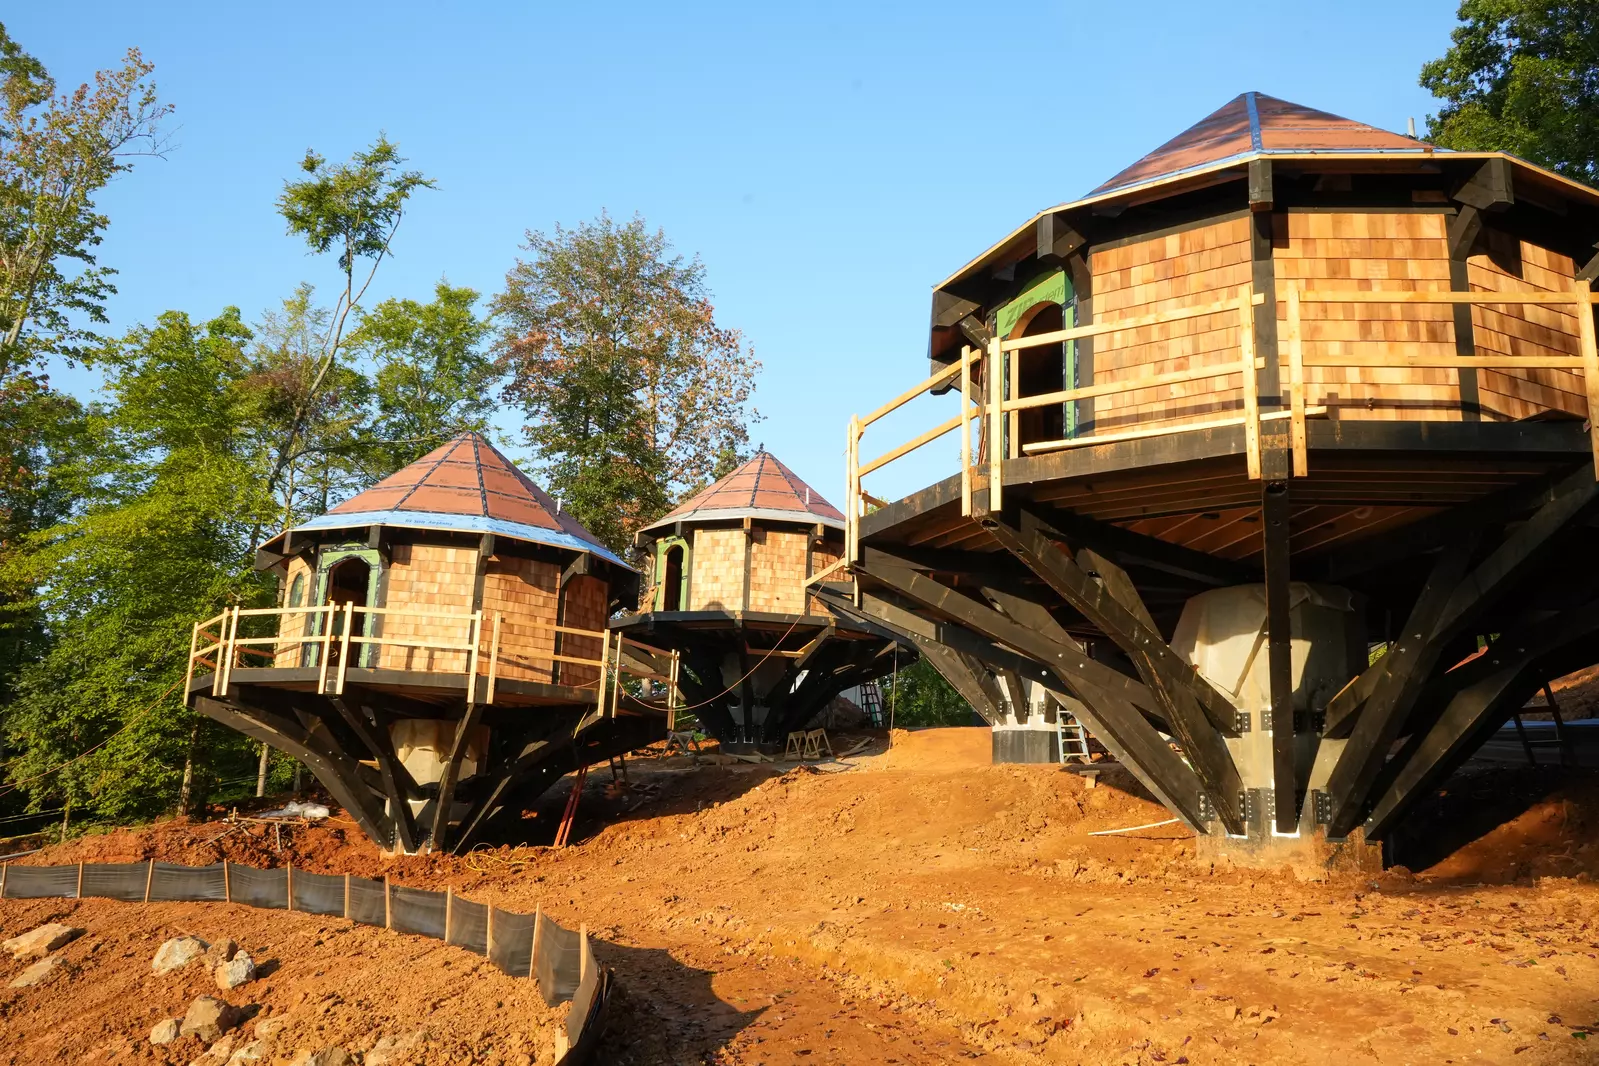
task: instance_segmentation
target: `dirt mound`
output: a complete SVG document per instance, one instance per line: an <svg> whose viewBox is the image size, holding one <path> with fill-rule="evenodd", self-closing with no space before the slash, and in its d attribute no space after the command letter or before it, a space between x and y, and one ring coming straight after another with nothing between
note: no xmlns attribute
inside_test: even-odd
<svg viewBox="0 0 1599 1066"><path fill-rule="evenodd" d="M21 966L6 958L0 965L0 1065L29 1066L47 1062L188 1064L205 1050L196 1037L159 1047L148 1043L153 1025L180 1016L199 995L219 996L254 1014L235 1035L235 1047L248 1042L262 1021L282 1028L266 1041L271 1051L264 1062L285 1061L296 1051L341 1046L350 1052L367 1052L386 1037L404 1044L420 1031L412 1050L394 1059L394 1064L550 1063L567 1007L546 1008L533 980L510 978L485 960L463 950L338 919L267 911L226 904L130 904L91 899L0 902L0 932L7 936L52 920L84 927L86 934L59 951L67 965L43 985L25 989L4 988ZM257 961L262 976L230 992L221 992L199 964L160 977L151 972L151 961L164 939L188 934L212 941L231 936Z"/></svg>

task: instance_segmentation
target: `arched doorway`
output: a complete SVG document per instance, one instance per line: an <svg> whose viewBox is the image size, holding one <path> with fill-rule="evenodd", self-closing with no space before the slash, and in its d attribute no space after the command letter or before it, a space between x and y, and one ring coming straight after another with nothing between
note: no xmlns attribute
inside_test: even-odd
<svg viewBox="0 0 1599 1066"><path fill-rule="evenodd" d="M365 559L354 556L339 560L326 574L324 603L339 607L349 604L353 606L351 635L367 635L369 616L361 609L370 605L369 601L372 578L372 567ZM337 664L340 651L339 638L343 636L344 615L342 611L333 614L332 633L335 639L330 646L330 663ZM371 654L376 649L369 645L358 645L359 651L352 650L351 665L370 665Z"/></svg>
<svg viewBox="0 0 1599 1066"><path fill-rule="evenodd" d="M682 592L685 551L683 544L674 544L668 548L665 557L662 604L661 610L670 612L683 610Z"/></svg>
<svg viewBox="0 0 1599 1066"><path fill-rule="evenodd" d="M1056 343L1018 350L1018 394L1022 397L1035 396L1059 391L1067 387L1066 344ZM1020 411L1018 431L1021 444L1065 439L1066 433L1065 404L1052 404ZM1064 328L1063 308L1059 303L1042 303L1012 331L1012 337L1025 337L1058 331Z"/></svg>

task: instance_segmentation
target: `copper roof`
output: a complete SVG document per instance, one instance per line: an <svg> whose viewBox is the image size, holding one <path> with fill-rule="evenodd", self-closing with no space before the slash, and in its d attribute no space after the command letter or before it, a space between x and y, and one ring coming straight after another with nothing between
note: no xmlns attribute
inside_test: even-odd
<svg viewBox="0 0 1599 1066"><path fill-rule="evenodd" d="M1245 92L1094 189L1090 196L1173 177L1182 173L1232 159L1261 154L1327 152L1397 152L1414 153L1444 151L1424 142L1257 92Z"/></svg>
<svg viewBox="0 0 1599 1066"><path fill-rule="evenodd" d="M706 520L737 519L746 517L822 524L842 528L845 516L774 456L762 450L742 466L692 497L655 522L645 527L646 531L668 526L680 521L689 522Z"/></svg>
<svg viewBox="0 0 1599 1066"><path fill-rule="evenodd" d="M331 512L296 528L308 530L374 525L478 531L599 554L620 563L620 559L603 547L600 541L479 433L465 432L366 490L332 508Z"/></svg>

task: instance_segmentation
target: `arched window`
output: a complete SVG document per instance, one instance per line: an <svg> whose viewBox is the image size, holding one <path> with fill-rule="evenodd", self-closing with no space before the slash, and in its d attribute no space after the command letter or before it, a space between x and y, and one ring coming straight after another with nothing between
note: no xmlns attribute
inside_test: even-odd
<svg viewBox="0 0 1599 1066"><path fill-rule="evenodd" d="M291 583L288 596L287 606L291 608L297 608L305 606L306 575L302 572L295 575Z"/></svg>

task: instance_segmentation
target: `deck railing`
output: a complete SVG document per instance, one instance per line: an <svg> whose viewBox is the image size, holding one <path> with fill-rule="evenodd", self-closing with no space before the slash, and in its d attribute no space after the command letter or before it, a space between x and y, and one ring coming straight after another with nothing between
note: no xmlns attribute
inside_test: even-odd
<svg viewBox="0 0 1599 1066"><path fill-rule="evenodd" d="M624 677L665 683L669 707L678 707L678 656L614 635L609 629L595 630L533 621L499 612L460 612L360 606L347 603L304 607L268 608L232 608L193 626L185 689L209 669L212 695L224 698L232 685L234 670L249 667L272 669L316 667L317 693L343 695L354 658L356 668L381 666L385 647L441 654L443 666L430 665L421 672L464 675L467 701L493 704L505 668L527 668L530 663L548 663L552 682L562 664L593 669L596 680L569 687L594 688L596 708L613 717L624 688ZM550 635L552 648L560 648L562 635L599 643L598 658L555 651L506 650L501 641L507 627ZM428 638L366 634L371 619L391 619L439 634ZM624 665L624 643L671 660L662 670L634 656L631 665ZM285 621L299 618L298 632L284 633ZM275 629L274 633L241 634L241 624L247 629ZM280 664L285 654L293 661Z"/></svg>
<svg viewBox="0 0 1599 1066"><path fill-rule="evenodd" d="M973 513L973 489L985 486L989 511L1001 508L1005 460L1026 455L1242 425L1248 477L1261 478L1261 428L1264 422L1288 419L1293 476L1308 475L1307 417L1326 414L1326 407L1306 405L1306 367L1485 370L1563 369L1582 375L1590 415L1589 424L1599 464L1599 364L1593 313L1596 297L1584 280L1575 279L1571 291L1474 292L1330 291L1279 285L1276 292L1287 314L1278 349L1278 366L1287 403L1274 396L1263 412L1256 373L1267 365L1256 353L1254 308L1264 303L1264 295L1248 291L1232 299L1134 317L1107 320L1016 339L992 338L984 348L963 347L959 360L866 415L851 417L847 433L846 561L859 559L859 525L868 508L886 505L864 489L863 478L949 434L958 431L962 515ZM1350 342L1375 346L1373 352L1305 355L1301 310L1311 303L1571 306L1588 312L1576 314L1578 355L1476 355L1448 357L1416 354L1407 342ZM1188 368L1028 396L1020 396L1020 360L1006 357L1023 350L1213 315L1236 315L1239 341L1235 358ZM1019 412L1098 397L1106 397L1239 373L1242 398L1238 414L1185 420L1166 420L1135 428L1020 444ZM961 385L958 414L864 463L860 447L866 429L916 398L943 386L958 376ZM979 424L981 447L973 446L971 426ZM973 395L979 372L985 397Z"/></svg>

